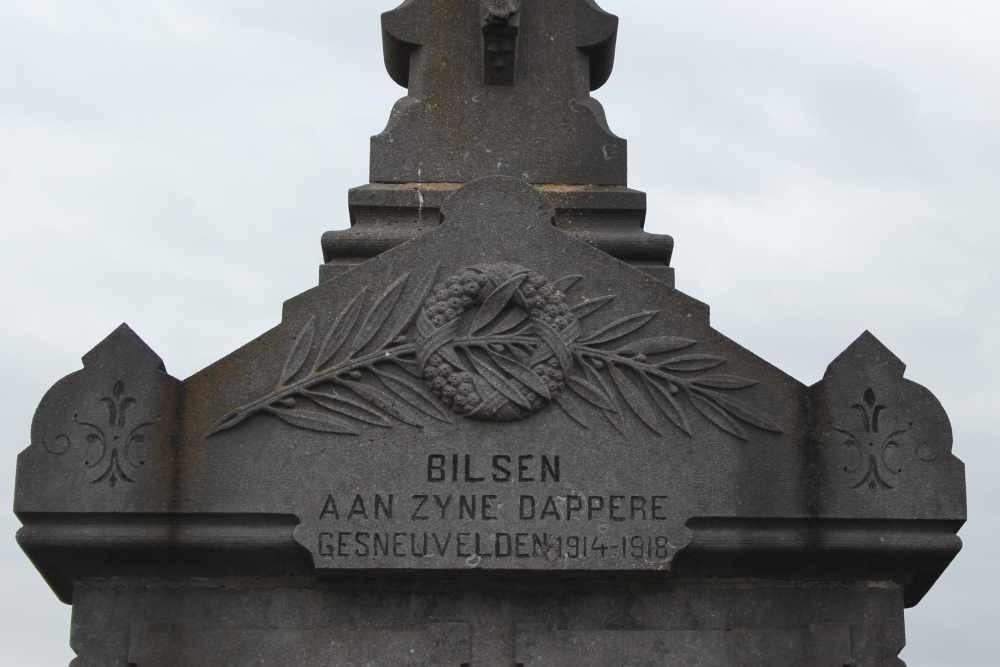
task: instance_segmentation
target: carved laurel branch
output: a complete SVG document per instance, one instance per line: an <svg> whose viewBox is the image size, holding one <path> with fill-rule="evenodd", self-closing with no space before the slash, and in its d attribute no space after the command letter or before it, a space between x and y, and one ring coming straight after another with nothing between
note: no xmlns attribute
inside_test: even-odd
<svg viewBox="0 0 1000 667"><path fill-rule="evenodd" d="M211 426L210 435L235 427L255 415L268 413L294 426L312 431L357 435L359 423L388 428L397 421L421 428L430 420L452 423L452 417L424 385L424 368L419 359L422 326L417 321L439 272L437 264L408 292L409 272L395 281L366 308L367 288L353 298L317 344L315 317L309 320L296 338L273 391L229 412ZM745 425L777 434L782 430L761 412L731 394L759 383L738 376L705 373L727 362L723 357L689 352L698 341L675 337L654 337L622 344L622 339L644 328L660 311L648 311L621 318L587 335L578 326L560 348L571 354L573 374L566 375L565 390L547 397L581 427L589 428L589 413L597 412L622 434L626 436L625 416L630 413L659 436L672 426L691 436L691 414L700 414L714 426L742 440L747 440ZM472 327L438 350L456 369L471 368L477 372L476 382L485 381L516 404L531 405L527 393L538 387L539 380L530 370L533 363L552 355L544 350L545 329L516 306L518 280L490 286ZM614 295L579 301L569 309L582 326L584 320L614 301ZM583 276L568 276L552 283L563 293L569 292Z"/></svg>

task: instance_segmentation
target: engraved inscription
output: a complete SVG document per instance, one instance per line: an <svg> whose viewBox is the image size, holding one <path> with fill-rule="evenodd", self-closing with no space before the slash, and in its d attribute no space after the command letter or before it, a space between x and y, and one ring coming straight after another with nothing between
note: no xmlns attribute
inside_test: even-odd
<svg viewBox="0 0 1000 667"><path fill-rule="evenodd" d="M641 426L659 435L673 427L690 436L692 412L734 437L747 441L746 426L777 434L783 431L762 412L732 395L759 383L732 375L708 373L727 362L723 357L689 351L698 341L678 337L660 336L625 342L655 318L660 311L647 311L624 316L596 330L585 331L585 320L615 300L614 296L584 299L573 305L567 295L583 276L569 276L554 281L518 265L474 265L437 283L437 265L423 276L414 290L406 290L411 274L404 274L366 306L367 289L358 294L330 325L318 343L315 316L308 321L294 341L274 391L228 412L211 427L209 435L235 427L253 415L270 414L293 426L319 432L358 435L361 423L386 428L398 422L422 427L429 419L451 423L453 413L469 419L506 422L525 419L554 404L582 428L589 428L590 414L596 412L627 438L626 418L633 415Z"/></svg>
<svg viewBox="0 0 1000 667"><path fill-rule="evenodd" d="M599 534L587 533L543 532L421 531L384 532L376 531L319 532L317 552L321 557L332 559L364 559L382 556L400 559L417 558L456 558L465 560L467 566L476 567L485 559L543 559L550 562L592 559L646 562L668 562L673 550L667 536L647 534L625 535L618 539L609 539Z"/></svg>
<svg viewBox="0 0 1000 667"><path fill-rule="evenodd" d="M489 455L479 454L429 454L416 489L383 489L376 493L327 494L318 506L318 524L312 543L318 557L338 567L368 560L458 560L468 567L502 567L506 563L536 560L550 566L665 566L678 548L671 543L672 499L666 492L562 491L559 483L568 481L559 454L524 453Z"/></svg>
<svg viewBox="0 0 1000 667"><path fill-rule="evenodd" d="M856 477L860 474L860 479L850 488L855 489L867 488L872 493L882 490L890 491L896 487L889 481L902 472L902 468L894 466L889 456L901 446L898 438L908 432L912 426L912 421L903 428L886 427L884 415L887 407L880 403L874 390L869 387L864 393L861 401L850 406L857 417L854 429L841 429L831 424L834 430L847 437L843 444L856 452L857 458L855 464L843 467L845 473ZM922 445L917 447L918 457L921 453Z"/></svg>

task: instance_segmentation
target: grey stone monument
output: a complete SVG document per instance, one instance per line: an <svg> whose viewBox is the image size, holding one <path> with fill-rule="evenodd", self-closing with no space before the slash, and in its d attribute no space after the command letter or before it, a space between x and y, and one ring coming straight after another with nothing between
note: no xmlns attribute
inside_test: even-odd
<svg viewBox="0 0 1000 667"><path fill-rule="evenodd" d="M160 359L125 324L83 357L83 368L57 383L42 399L17 470L18 542L60 599L73 607L74 667L298 666L527 667L857 667L901 665L904 608L917 604L958 552L966 508L963 464L953 456L949 419L931 392L905 379L903 362L865 332L831 363L822 382L806 387L710 328L708 306L673 289L670 238L643 233L645 197L626 186L626 142L612 134L592 92L612 71L617 21L590 0L408 0L382 17L386 68L409 93L397 103L385 132L371 139L371 183L349 192L351 229L324 234L320 286L286 301L280 325L185 381L170 377Z"/></svg>

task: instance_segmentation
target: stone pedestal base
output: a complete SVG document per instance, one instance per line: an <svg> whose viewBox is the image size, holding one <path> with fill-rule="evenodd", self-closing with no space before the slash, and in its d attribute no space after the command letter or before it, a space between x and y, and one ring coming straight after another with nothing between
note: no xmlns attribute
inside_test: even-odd
<svg viewBox="0 0 1000 667"><path fill-rule="evenodd" d="M370 587L342 582L232 579L171 584L133 581L89 582L76 588L72 643L80 657L76 665L132 665L136 667L239 666L323 667L330 665L385 667L405 665L436 667L605 667L609 665L656 665L660 667L827 667L903 665L896 656L903 646L903 589L890 583L808 584L756 580L682 581L650 586L569 586L555 590L518 586L496 587L441 581Z"/></svg>

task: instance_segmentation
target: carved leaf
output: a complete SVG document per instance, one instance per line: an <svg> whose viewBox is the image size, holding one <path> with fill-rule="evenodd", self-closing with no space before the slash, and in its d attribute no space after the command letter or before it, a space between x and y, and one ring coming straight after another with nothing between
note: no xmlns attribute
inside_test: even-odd
<svg viewBox="0 0 1000 667"><path fill-rule="evenodd" d="M390 341L403 334L413 323L419 314L432 289L440 267L440 263L436 263L427 273L421 281L400 306L398 316L393 322L385 341Z"/></svg>
<svg viewBox="0 0 1000 667"><path fill-rule="evenodd" d="M315 331L315 317L312 317L301 331L296 338L295 343L289 356L286 361L281 374L279 384L283 386L287 384L295 377L302 368L306 361L312 348Z"/></svg>
<svg viewBox="0 0 1000 667"><path fill-rule="evenodd" d="M595 345L610 342L627 335L645 326L659 311L647 311L637 314L628 316L620 319L606 326L590 336L581 341L582 344L591 345Z"/></svg>
<svg viewBox="0 0 1000 667"><path fill-rule="evenodd" d="M481 411L483 415L491 416L495 414L502 404L506 403L506 398L501 394L496 393L491 384L477 374L472 374L473 383L478 394L484 399L482 404L476 410ZM486 396L492 396L488 400Z"/></svg>
<svg viewBox="0 0 1000 667"><path fill-rule="evenodd" d="M533 323L533 329L552 351L558 360L562 369L570 369L573 365L573 360L572 355L559 333L549 325L541 321L537 321Z"/></svg>
<svg viewBox="0 0 1000 667"><path fill-rule="evenodd" d="M352 435L358 435L357 431L349 424L327 413L321 413L298 409L286 409L269 407L267 411L288 423L297 427L318 432L332 433Z"/></svg>
<svg viewBox="0 0 1000 667"><path fill-rule="evenodd" d="M448 323L441 327L432 331L424 340L417 354L419 365L424 366L433 354L438 354L446 358L450 364L461 367L461 363L456 357L454 350L451 344L454 339L457 328L457 323L453 321Z"/></svg>
<svg viewBox="0 0 1000 667"><path fill-rule="evenodd" d="M669 359L660 364L660 368L667 370L682 372L690 372L706 370L713 368L725 363L726 359L717 356L697 354L686 355Z"/></svg>
<svg viewBox="0 0 1000 667"><path fill-rule="evenodd" d="M494 320L506 307L517 290L527 277L527 274L519 274L500 285L484 300L475 317L470 331L474 334Z"/></svg>
<svg viewBox="0 0 1000 667"><path fill-rule="evenodd" d="M516 355L523 364L532 368L541 363L543 363L554 356L554 352L546 346L540 346L529 356L525 357L526 353Z"/></svg>
<svg viewBox="0 0 1000 667"><path fill-rule="evenodd" d="M696 393L690 393L689 396L692 403L699 412L719 428L744 441L748 440L746 434L743 430L726 412L721 409L713 402Z"/></svg>
<svg viewBox="0 0 1000 667"><path fill-rule="evenodd" d="M589 382L577 377L572 376L568 378L567 387L571 389L579 396L599 409L614 412L616 411L615 407L602 391Z"/></svg>
<svg viewBox="0 0 1000 667"><path fill-rule="evenodd" d="M420 336L425 338L433 334L435 328L428 318L426 311L420 310L416 319L417 330Z"/></svg>
<svg viewBox="0 0 1000 667"><path fill-rule="evenodd" d="M735 376L727 375L705 375L697 378L692 381L694 385L718 389L741 389L757 385L759 382Z"/></svg>
<svg viewBox="0 0 1000 667"><path fill-rule="evenodd" d="M393 375L384 371L374 370L376 374L387 388L399 398L418 410L430 417L446 423L453 423L437 404L425 397L421 387L410 378Z"/></svg>
<svg viewBox="0 0 1000 667"><path fill-rule="evenodd" d="M504 378L486 363L470 353L469 356L478 373L498 392L517 404L526 409L531 409L531 404L519 391Z"/></svg>
<svg viewBox="0 0 1000 667"><path fill-rule="evenodd" d="M612 397L612 389L603 376L589 365L583 364L588 376L592 382L596 382L602 389L608 401L615 408L611 410L602 409L602 414L621 435L627 438L624 421L622 416L619 412Z"/></svg>
<svg viewBox="0 0 1000 667"><path fill-rule="evenodd" d="M420 414L408 405L397 400L384 391L375 387L358 382L339 379L337 380L351 390L364 398L380 409L403 422L415 426L422 426Z"/></svg>
<svg viewBox="0 0 1000 667"><path fill-rule="evenodd" d="M560 291L565 295L575 284L584 277L581 275L570 275L557 280L553 283L554 287Z"/></svg>
<svg viewBox="0 0 1000 667"><path fill-rule="evenodd" d="M463 371L465 367L451 343L438 347L437 352L441 357L455 368Z"/></svg>
<svg viewBox="0 0 1000 667"><path fill-rule="evenodd" d="M255 415L255 412L238 409L228 413L214 423L211 427L206 435L209 436L234 427L238 425L251 416Z"/></svg>
<svg viewBox="0 0 1000 667"><path fill-rule="evenodd" d="M402 369L414 377L419 378L423 377L419 364L415 361L397 357L392 361Z"/></svg>
<svg viewBox="0 0 1000 667"><path fill-rule="evenodd" d="M494 362L501 368L530 389L541 396L547 401L551 399L551 395L545 381L528 368L515 360L508 358L491 351L489 353Z"/></svg>
<svg viewBox="0 0 1000 667"><path fill-rule="evenodd" d="M392 312L402 293L405 284L410 274L406 273L390 285L388 289L378 298L364 322L350 347L349 356L353 356L367 345L376 335Z"/></svg>
<svg viewBox="0 0 1000 667"><path fill-rule="evenodd" d="M659 435L663 434L657 422L656 414L642 393L616 365L610 365L610 374L630 409L652 430Z"/></svg>
<svg viewBox="0 0 1000 667"><path fill-rule="evenodd" d="M361 304L367 291L367 286L345 307L329 330L324 340L315 364L317 369L327 363L338 353L360 317L361 311Z"/></svg>
<svg viewBox="0 0 1000 667"><path fill-rule="evenodd" d="M502 334L513 329L525 321L528 317L528 313L519 308L511 308L502 318L498 319L496 324L483 334L485 336L493 336Z"/></svg>
<svg viewBox="0 0 1000 667"><path fill-rule="evenodd" d="M576 405L576 399L574 399L568 394L564 392L556 396L554 403L560 408L574 421L585 429L590 429L580 405Z"/></svg>
<svg viewBox="0 0 1000 667"><path fill-rule="evenodd" d="M582 334L582 329L579 320L577 320L572 322L564 329L559 333L560 337L564 340L567 345L571 344L577 341Z"/></svg>
<svg viewBox="0 0 1000 667"><path fill-rule="evenodd" d="M691 432L690 424L686 414L669 388L664 388L660 379L644 375L644 379L650 394L664 415L683 432L690 436Z"/></svg>
<svg viewBox="0 0 1000 667"><path fill-rule="evenodd" d="M347 396L336 393L331 389L323 391L309 390L302 393L308 398L325 408L337 413L363 422L382 427L390 427L391 423L385 420L383 416L364 405L360 402Z"/></svg>
<svg viewBox="0 0 1000 667"><path fill-rule="evenodd" d="M705 396L717 404L728 413L736 418L760 429L774 433L783 433L782 429L757 409L731 396L708 390L698 390L699 393Z"/></svg>
<svg viewBox="0 0 1000 667"><path fill-rule="evenodd" d="M633 342L622 347L615 351L619 354L628 355L636 355L641 354L646 355L659 354L677 351L695 345L697 341L683 338L673 337L656 337Z"/></svg>
<svg viewBox="0 0 1000 667"><path fill-rule="evenodd" d="M581 303L571 307L571 310L578 319L582 319L602 308L615 299L615 296L605 296L587 300Z"/></svg>
<svg viewBox="0 0 1000 667"><path fill-rule="evenodd" d="M528 350L516 345L513 345L508 348L513 356L516 357L519 362L526 366L532 366L545 360L551 356L551 354L536 362L536 356L544 356L542 355L531 355Z"/></svg>

